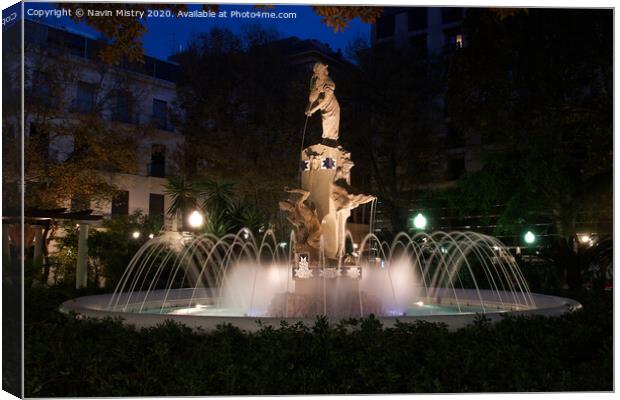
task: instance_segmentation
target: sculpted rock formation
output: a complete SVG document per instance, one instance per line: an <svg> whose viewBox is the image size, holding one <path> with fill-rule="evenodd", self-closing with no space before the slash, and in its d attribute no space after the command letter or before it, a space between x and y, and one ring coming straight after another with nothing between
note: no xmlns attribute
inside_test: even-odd
<svg viewBox="0 0 620 400"><path fill-rule="evenodd" d="M345 210L350 210L355 208L362 204L368 203L374 200L376 198L370 195L358 194L349 193L350 187L341 186L340 184L334 183L332 187L332 199L334 202L337 211Z"/></svg>
<svg viewBox="0 0 620 400"><path fill-rule="evenodd" d="M318 249L320 244L321 227L316 210L311 210L305 202L311 194L309 192L301 189L288 189L287 192L298 195L296 199L278 202L280 209L288 214L287 219L296 229L299 243L306 244L314 249Z"/></svg>

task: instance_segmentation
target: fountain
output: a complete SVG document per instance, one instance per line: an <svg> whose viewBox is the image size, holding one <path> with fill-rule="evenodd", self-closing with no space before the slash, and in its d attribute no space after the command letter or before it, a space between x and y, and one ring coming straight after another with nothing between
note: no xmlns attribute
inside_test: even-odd
<svg viewBox="0 0 620 400"><path fill-rule="evenodd" d="M301 150L299 188L286 190L290 198L278 204L294 228L287 242L279 242L271 230L258 239L247 229L221 237L167 231L148 242L134 255L113 294L81 297L64 303L61 309L93 317L121 317L127 323L139 326L150 326L168 319L210 330L223 323L230 323L252 331L263 325L279 325L282 321L311 323L320 315L328 316L331 321L375 315L386 325L420 319L445 323L454 328L468 324L478 314L484 314L492 320L507 314L532 314L555 315L580 308L581 304L569 299L531 293L515 260L501 242L493 237L473 232L421 232L411 236L401 232L391 243L382 242L373 234L372 217L369 232L358 244L346 229L346 222L355 207L369 202L375 210L375 197L357 192L350 184L351 154L338 144L339 106L334 94L335 85L328 75L326 65L317 62L314 71L306 116L321 110L324 141Z"/></svg>

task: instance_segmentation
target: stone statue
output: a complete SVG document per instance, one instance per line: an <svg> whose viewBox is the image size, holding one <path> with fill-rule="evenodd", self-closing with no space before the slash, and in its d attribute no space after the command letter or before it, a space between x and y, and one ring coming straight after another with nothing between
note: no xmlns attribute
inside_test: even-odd
<svg viewBox="0 0 620 400"><path fill-rule="evenodd" d="M286 189L288 193L301 195L295 200L278 202L280 209L288 214L287 220L296 227L297 232L299 236L298 239L301 244L306 244L316 250L320 247L321 225L316 211L309 208L305 203L311 192L301 189Z"/></svg>
<svg viewBox="0 0 620 400"><path fill-rule="evenodd" d="M350 186L348 186L344 180L338 182L333 184L332 189L332 193L331 195L337 212L346 209L350 210L355 208L362 204L369 203L375 199L373 195L357 194L354 193Z"/></svg>
<svg viewBox="0 0 620 400"><path fill-rule="evenodd" d="M321 110L322 124L322 138L331 141L337 142L339 133L340 107L335 95L335 84L328 74L327 65L320 62L314 64L309 98L309 102L305 114L309 116L313 115L316 111Z"/></svg>

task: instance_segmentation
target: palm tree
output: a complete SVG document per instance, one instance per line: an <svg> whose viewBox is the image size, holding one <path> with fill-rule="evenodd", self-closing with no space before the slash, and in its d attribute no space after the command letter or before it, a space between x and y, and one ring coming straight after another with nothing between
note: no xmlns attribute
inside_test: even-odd
<svg viewBox="0 0 620 400"><path fill-rule="evenodd" d="M186 179L185 176L178 176L169 178L164 191L166 195L170 196L172 200L166 214L173 218L173 230L177 230L177 221L179 216L181 217L183 226L185 225L185 216L192 210L197 208L199 191L194 184Z"/></svg>
<svg viewBox="0 0 620 400"><path fill-rule="evenodd" d="M210 213L224 213L228 214L233 205L235 196L234 189L235 185L233 183L220 181L208 181L200 186L199 193L202 199L202 205L203 209Z"/></svg>
<svg viewBox="0 0 620 400"><path fill-rule="evenodd" d="M234 204L231 210L231 217L235 222L237 230L244 228L249 229L256 237L260 232L261 228L265 228L268 224L267 220L263 212L257 207L253 205L244 204L239 202Z"/></svg>

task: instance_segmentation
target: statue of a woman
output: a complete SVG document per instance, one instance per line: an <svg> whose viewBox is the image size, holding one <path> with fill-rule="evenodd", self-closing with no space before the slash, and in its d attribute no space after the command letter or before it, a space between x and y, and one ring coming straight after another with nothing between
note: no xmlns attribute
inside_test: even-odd
<svg viewBox="0 0 620 400"><path fill-rule="evenodd" d="M313 74L309 97L309 103L305 115L310 116L318 110L321 110L322 122L322 138L337 141L339 132L340 107L335 95L335 85L332 79L328 76L327 65L320 62L316 62L313 68Z"/></svg>

